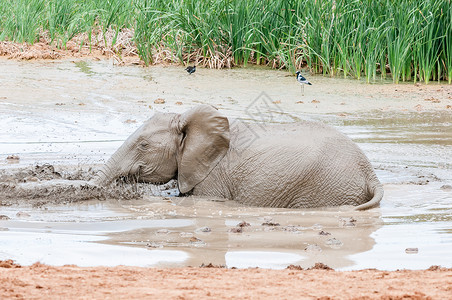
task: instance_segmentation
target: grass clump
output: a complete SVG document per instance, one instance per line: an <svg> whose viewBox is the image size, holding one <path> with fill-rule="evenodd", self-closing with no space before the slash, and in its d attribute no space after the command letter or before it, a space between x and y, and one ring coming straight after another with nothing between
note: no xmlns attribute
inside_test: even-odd
<svg viewBox="0 0 452 300"><path fill-rule="evenodd" d="M285 68L291 71L307 66L311 72L332 76L354 77L358 79L365 77L368 82L391 75L393 82L444 80L452 81L452 0L427 0L423 1L407 0L394 1L346 0L321 1L317 0L248 0L176 0L172 1L152 0L3 0L0 4L0 40L33 43L39 41L43 33L47 33L51 42L64 49L68 41L80 34L88 35L87 43L92 44L92 34L101 30L105 45L107 45L106 32L113 32L113 38L108 42L113 45L117 42L118 34L124 30L131 30L137 53L146 65L163 60L186 63L192 62L212 68L219 68L251 64L268 65L273 68Z"/></svg>

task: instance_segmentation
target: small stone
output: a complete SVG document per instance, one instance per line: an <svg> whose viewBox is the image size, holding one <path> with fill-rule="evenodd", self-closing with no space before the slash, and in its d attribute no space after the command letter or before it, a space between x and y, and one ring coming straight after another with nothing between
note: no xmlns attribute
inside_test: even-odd
<svg viewBox="0 0 452 300"><path fill-rule="evenodd" d="M229 231L229 232L234 233L241 233L243 232L243 228L241 227L233 227L235 228L231 228Z"/></svg>
<svg viewBox="0 0 452 300"><path fill-rule="evenodd" d="M315 100L315 99L310 102L312 103L320 103L320 101L319 100Z"/></svg>
<svg viewBox="0 0 452 300"><path fill-rule="evenodd" d="M307 269L308 270L333 270L333 269L325 264L318 262L317 264L316 262L314 266Z"/></svg>
<svg viewBox="0 0 452 300"><path fill-rule="evenodd" d="M319 233L319 235L326 236L331 235L331 233L321 230Z"/></svg>
<svg viewBox="0 0 452 300"><path fill-rule="evenodd" d="M146 247L153 248L163 248L163 245L159 243L155 242L150 242L146 244Z"/></svg>
<svg viewBox="0 0 452 300"><path fill-rule="evenodd" d="M133 124L138 122L134 119L126 119L128 120L124 121L124 123L129 124Z"/></svg>
<svg viewBox="0 0 452 300"><path fill-rule="evenodd" d="M153 103L158 104L164 104L165 102L166 101L162 98L159 98L153 101L155 102Z"/></svg>
<svg viewBox="0 0 452 300"><path fill-rule="evenodd" d="M16 215L16 217L22 218L26 218L30 217L30 214L29 214L25 212L18 212Z"/></svg>
<svg viewBox="0 0 452 300"><path fill-rule="evenodd" d="M243 221L239 223L238 222L237 227L247 227L251 225L245 221Z"/></svg>
<svg viewBox="0 0 452 300"><path fill-rule="evenodd" d="M179 101L174 104L178 105L182 105L183 103Z"/></svg>
<svg viewBox="0 0 452 300"><path fill-rule="evenodd" d="M269 221L262 223L262 226L280 226L280 224L275 222Z"/></svg>
<svg viewBox="0 0 452 300"><path fill-rule="evenodd" d="M285 268L288 270L303 270L303 268L299 265L294 265L292 264L288 266Z"/></svg>
<svg viewBox="0 0 452 300"><path fill-rule="evenodd" d="M326 245L332 248L337 249L343 246L343 243L339 240L335 238L331 238L329 239L325 242L325 246Z"/></svg>
<svg viewBox="0 0 452 300"><path fill-rule="evenodd" d="M405 251L407 254L417 254L419 250L417 249L419 248L406 248Z"/></svg>
<svg viewBox="0 0 452 300"><path fill-rule="evenodd" d="M8 163L12 164L17 163L20 161L20 157L17 155L9 155L9 157L8 155L6 159L7 163Z"/></svg>
<svg viewBox="0 0 452 300"><path fill-rule="evenodd" d="M423 110L423 106L419 104L415 106L414 105L414 109L417 111L422 111Z"/></svg>
<svg viewBox="0 0 452 300"><path fill-rule="evenodd" d="M340 221L340 226L345 227L352 227L356 226L356 219L355 219L352 217L348 218L341 218Z"/></svg>
<svg viewBox="0 0 452 300"><path fill-rule="evenodd" d="M281 104L281 100L277 100L272 102L275 104Z"/></svg>
<svg viewBox="0 0 452 300"><path fill-rule="evenodd" d="M297 101L296 104L304 104L304 102L302 101Z"/></svg>
<svg viewBox="0 0 452 300"><path fill-rule="evenodd" d="M442 190L444 190L448 191L452 190L452 185L443 185L439 188Z"/></svg>
<svg viewBox="0 0 452 300"><path fill-rule="evenodd" d="M263 230L265 231L263 232L267 232L276 231L277 229L277 227L267 226L265 226Z"/></svg>
<svg viewBox="0 0 452 300"><path fill-rule="evenodd" d="M10 220L10 218L8 216L4 215L0 215L0 220Z"/></svg>
<svg viewBox="0 0 452 300"><path fill-rule="evenodd" d="M193 233L185 232L181 232L179 235L182 237L193 237Z"/></svg>
<svg viewBox="0 0 452 300"><path fill-rule="evenodd" d="M226 265L215 265L211 263L207 264L202 263L200 266L200 268L226 268Z"/></svg>
<svg viewBox="0 0 452 300"><path fill-rule="evenodd" d="M304 250L307 252L314 253L323 251L322 250L322 248L316 244L309 244Z"/></svg>
<svg viewBox="0 0 452 300"><path fill-rule="evenodd" d="M438 103L442 102L438 99L433 97L428 98L424 99L424 101L430 101L432 103Z"/></svg>
<svg viewBox="0 0 452 300"><path fill-rule="evenodd" d="M306 229L300 226L288 225L289 226L282 227L282 230L298 234L302 233L302 230Z"/></svg>
<svg viewBox="0 0 452 300"><path fill-rule="evenodd" d="M0 268L21 268L21 266L15 263L13 262L15 261L8 259L10 260L0 260Z"/></svg>
<svg viewBox="0 0 452 300"><path fill-rule="evenodd" d="M191 237L189 241L192 243L202 242L203 241L198 238L193 236L194 237Z"/></svg>
<svg viewBox="0 0 452 300"><path fill-rule="evenodd" d="M169 216L173 216L171 217L177 216L177 212L173 210L174 211L168 211L167 214Z"/></svg>
<svg viewBox="0 0 452 300"><path fill-rule="evenodd" d="M198 232L202 232L206 233L211 232L211 228L207 227L202 227L195 230Z"/></svg>
<svg viewBox="0 0 452 300"><path fill-rule="evenodd" d="M322 230L323 226L320 224L314 224L312 227L312 229L317 230Z"/></svg>

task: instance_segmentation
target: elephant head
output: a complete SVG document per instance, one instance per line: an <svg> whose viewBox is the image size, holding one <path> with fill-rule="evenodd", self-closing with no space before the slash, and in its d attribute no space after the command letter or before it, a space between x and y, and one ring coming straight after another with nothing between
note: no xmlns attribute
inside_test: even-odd
<svg viewBox="0 0 452 300"><path fill-rule="evenodd" d="M200 105L182 114L167 114L157 113L134 132L112 156L99 172L93 183L99 185L105 185L122 176L134 176L141 182L147 182L156 184L167 182L172 179L177 179L180 192L184 193L188 192L205 178L227 153L229 146L229 123L227 118L222 116L216 109L208 105Z"/></svg>

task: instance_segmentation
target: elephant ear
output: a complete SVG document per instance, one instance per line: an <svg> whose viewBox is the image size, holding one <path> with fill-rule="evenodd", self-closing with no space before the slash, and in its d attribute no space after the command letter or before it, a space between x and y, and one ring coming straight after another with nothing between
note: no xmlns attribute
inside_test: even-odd
<svg viewBox="0 0 452 300"><path fill-rule="evenodd" d="M179 128L180 132L183 136L179 150L177 159L178 163L178 185L181 193L186 193L193 189L196 185L206 178L213 168L218 164L228 151L230 139L229 134L229 123L227 118L223 116L213 107L209 105L200 105L180 115L179 122Z"/></svg>

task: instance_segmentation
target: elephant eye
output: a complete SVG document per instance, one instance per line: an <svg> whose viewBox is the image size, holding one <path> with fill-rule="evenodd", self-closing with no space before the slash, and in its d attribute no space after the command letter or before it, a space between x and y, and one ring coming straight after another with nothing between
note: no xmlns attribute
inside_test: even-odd
<svg viewBox="0 0 452 300"><path fill-rule="evenodd" d="M140 147L144 149L148 148L149 144L147 141L143 141L140 143Z"/></svg>

